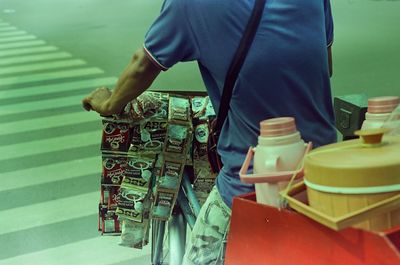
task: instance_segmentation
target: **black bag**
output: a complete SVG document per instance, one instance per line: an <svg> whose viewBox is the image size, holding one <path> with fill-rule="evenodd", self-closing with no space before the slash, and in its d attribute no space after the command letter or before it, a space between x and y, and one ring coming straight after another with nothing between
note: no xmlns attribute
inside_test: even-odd
<svg viewBox="0 0 400 265"><path fill-rule="evenodd" d="M218 140L229 110L229 105L232 94L233 88L237 79L237 77L243 64L250 47L252 43L263 13L266 0L256 0L251 15L237 50L236 51L226 76L217 118L210 122L210 133L208 138L207 149L208 158L211 168L214 173L218 173L221 169L223 165L220 157L217 151Z"/></svg>
<svg viewBox="0 0 400 265"><path fill-rule="evenodd" d="M216 130L216 124L217 120L215 117L210 123L210 131L207 144L207 151L208 159L210 164L211 170L214 173L218 173L222 167L222 163L221 158L218 153L217 151L217 147L219 136L220 131Z"/></svg>

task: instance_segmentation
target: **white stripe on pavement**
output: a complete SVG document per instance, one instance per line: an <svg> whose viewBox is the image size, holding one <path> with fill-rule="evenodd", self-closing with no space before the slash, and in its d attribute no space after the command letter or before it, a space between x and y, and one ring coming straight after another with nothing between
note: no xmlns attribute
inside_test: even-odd
<svg viewBox="0 0 400 265"><path fill-rule="evenodd" d="M4 37L0 37L0 43L5 42L12 42L21 41L37 39L37 37L33 35L27 35L25 36L20 36Z"/></svg>
<svg viewBox="0 0 400 265"><path fill-rule="evenodd" d="M145 246L142 250L119 246L120 238L119 236L98 236L98 237L80 241L35 252L25 254L0 261L0 265L19 265L23 264L58 265L85 264L83 265L104 265L127 264L138 265L151 264L151 260L150 256L151 246Z"/></svg>
<svg viewBox="0 0 400 265"><path fill-rule="evenodd" d="M9 23L1 22L0 25L0 27L10 26L10 24Z"/></svg>
<svg viewBox="0 0 400 265"><path fill-rule="evenodd" d="M14 145L4 146L0 147L0 164L2 159L3 160L19 158L23 159L26 156L34 155L38 155L49 152L61 152L68 149L89 146L96 144L99 144L100 149L101 135L101 129L99 131L84 133L53 138L42 140L38 140L25 143L13 144Z"/></svg>
<svg viewBox="0 0 400 265"><path fill-rule="evenodd" d="M13 48L26 47L35 46L44 45L45 43L45 41L39 40L34 40L34 41L16 42L1 44L0 45L0 49L8 49Z"/></svg>
<svg viewBox="0 0 400 265"><path fill-rule="evenodd" d="M28 54L46 52L57 51L58 49L57 47L53 46L45 46L43 47L24 48L16 49L12 49L0 51L0 57L11 56Z"/></svg>
<svg viewBox="0 0 400 265"><path fill-rule="evenodd" d="M34 168L18 170L12 172L2 173L0 175L0 180L1 184L0 188L0 192L37 185L63 180L75 178L81 176L89 175L98 173L100 179L101 171L101 155L83 159L51 164L51 165L42 166ZM49 175L50 171L54 174Z"/></svg>
<svg viewBox="0 0 400 265"><path fill-rule="evenodd" d="M53 80L61 79L63 78L78 77L91 75L104 73L104 71L98 68L86 68L70 70L54 72L36 74L19 76L13 77L4 78L0 78L0 90L2 86L11 85L21 84L40 81Z"/></svg>
<svg viewBox="0 0 400 265"><path fill-rule="evenodd" d="M86 62L82 60L78 59L73 59L69 60L65 60L48 62L37 63L14 66L0 68L0 75L8 74L12 74L26 72L36 71L41 70L45 70L61 68L76 66L81 66L86 64Z"/></svg>
<svg viewBox="0 0 400 265"><path fill-rule="evenodd" d="M98 207L96 203L98 204L100 194L97 190L96 192L87 193L85 194L36 204L0 211L0 225L2 229L0 229L0 235L3 234L15 232L35 227L48 225L76 218L83 217L94 214L98 212ZM94 229L96 229L96 222L94 225ZM9 217L13 217L11 222Z"/></svg>
<svg viewBox="0 0 400 265"><path fill-rule="evenodd" d="M52 108L57 107L57 108L75 106L81 104L82 99L88 94L86 93L84 94L75 96L55 98L56 99L48 99L40 101L36 101L27 103L22 103L0 106L0 117L9 115L14 114L24 113L33 111L46 110L51 112Z"/></svg>
<svg viewBox="0 0 400 265"><path fill-rule="evenodd" d="M56 53L49 53L36 55L18 56L14 57L4 58L0 60L0 66L3 66L12 64L16 64L34 62L50 60L55 59L63 59L72 57L72 55L66 52L60 52Z"/></svg>
<svg viewBox="0 0 400 265"><path fill-rule="evenodd" d="M72 125L80 123L87 122L98 121L101 125L101 119L99 115L95 112L88 112L83 110L83 107L81 112L75 113L71 113L47 117L39 117L23 121L24 122L18 121L5 123L1 123L0 128L0 136L9 135L12 139L12 134L17 133L21 133L25 132L28 133L35 130L42 130L49 129L55 127Z"/></svg>
<svg viewBox="0 0 400 265"><path fill-rule="evenodd" d="M12 90L6 90L0 91L0 98L3 99L19 97L40 95L54 92L56 93L62 91L69 91L81 89L86 88L95 88L101 86L114 85L118 79L114 77L104 77L102 78L98 78L86 80L70 82L64 82L57 84L29 87Z"/></svg>
<svg viewBox="0 0 400 265"><path fill-rule="evenodd" d="M8 31L17 30L17 28L15 27L1 27L0 30L0 32Z"/></svg>
<svg viewBox="0 0 400 265"><path fill-rule="evenodd" d="M8 32L0 33L0 37L16 36L21 35L27 34L27 32L25 31L11 31L13 32Z"/></svg>
<svg viewBox="0 0 400 265"><path fill-rule="evenodd" d="M88 94L84 93L86 94L72 96L68 97L61 97L54 99L39 100L32 102L21 103L9 105L0 105L0 117L6 115L24 113L32 111L47 110L51 112L52 108L57 107L64 107L77 105L81 104L81 100Z"/></svg>

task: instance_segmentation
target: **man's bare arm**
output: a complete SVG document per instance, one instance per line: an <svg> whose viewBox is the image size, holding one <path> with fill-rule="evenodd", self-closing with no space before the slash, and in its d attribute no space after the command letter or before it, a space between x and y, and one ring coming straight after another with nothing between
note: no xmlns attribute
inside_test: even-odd
<svg viewBox="0 0 400 265"><path fill-rule="evenodd" d="M115 88L112 92L105 87L99 88L94 91L82 100L83 105L86 110L93 110L105 116L120 113L126 104L137 97L147 89L153 82L160 72L160 69L153 64L142 49L135 51L131 61L120 76Z"/></svg>

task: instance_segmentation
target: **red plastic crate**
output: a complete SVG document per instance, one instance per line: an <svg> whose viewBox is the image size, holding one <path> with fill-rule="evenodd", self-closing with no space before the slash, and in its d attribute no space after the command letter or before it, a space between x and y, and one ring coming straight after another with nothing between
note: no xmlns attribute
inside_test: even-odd
<svg viewBox="0 0 400 265"><path fill-rule="evenodd" d="M275 265L292 265L296 264L307 265L393 265L400 264L400 226L383 233L377 233L354 228L349 228L339 231L335 231L293 211L279 209L256 203L255 192L241 197L234 198L232 211L232 215L225 262L228 265L262 264Z"/></svg>

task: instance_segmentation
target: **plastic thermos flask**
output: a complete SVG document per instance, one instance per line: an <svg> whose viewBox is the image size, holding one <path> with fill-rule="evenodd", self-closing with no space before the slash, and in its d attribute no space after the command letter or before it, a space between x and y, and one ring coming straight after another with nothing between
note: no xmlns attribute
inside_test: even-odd
<svg viewBox="0 0 400 265"><path fill-rule="evenodd" d="M376 97L368 99L368 109L363 123L361 128L362 130L375 129L381 128L384 123L388 120L390 116L392 111L398 106L400 102L400 98L397 96L386 96L384 97Z"/></svg>
<svg viewBox="0 0 400 265"><path fill-rule="evenodd" d="M292 171L296 170L304 155L306 147L305 142L301 139L301 135L297 130L295 123L295 119L292 117L282 117L265 120L260 123L260 134L258 138L258 144L255 149L254 153L253 168L255 174L269 174L273 172L288 171ZM280 202L279 191L283 190L289 182L287 181L281 181L283 182L271 183L255 183L257 202L277 207L281 207Z"/></svg>

